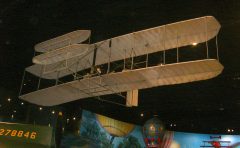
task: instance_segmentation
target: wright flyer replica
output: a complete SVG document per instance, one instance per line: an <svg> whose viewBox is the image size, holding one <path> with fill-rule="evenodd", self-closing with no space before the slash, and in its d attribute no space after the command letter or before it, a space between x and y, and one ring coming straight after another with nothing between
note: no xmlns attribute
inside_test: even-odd
<svg viewBox="0 0 240 148"><path fill-rule="evenodd" d="M94 43L90 43L91 30L78 30L40 43L35 46L35 51L41 53L33 58L33 65L25 69L24 74L27 72L39 77L39 81L37 90L26 94L21 94L22 86L20 92L20 98L31 103L43 106L53 106L72 101L91 97L98 98L104 95L116 94L126 99L126 106L138 106L138 90L143 89L166 85L171 85L191 82L209 79L217 76L222 72L223 67L219 61L218 52L217 36L221 26L213 16L206 16L198 18L192 19L165 25L119 36ZM205 44L206 52L206 58L196 60L184 61L179 61L179 47L185 47L192 46L200 43ZM208 41L216 38L216 58L210 58L209 53L209 49ZM39 89L41 79L47 79L50 81L55 81L55 85L43 89ZM166 52L175 49L176 51L175 62L171 63L166 62L167 57ZM154 65L150 57L155 54L161 54L162 62ZM67 77L72 79L66 82L62 82ZM191 47L185 50L193 50ZM126 95L121 94L126 91Z"/></svg>

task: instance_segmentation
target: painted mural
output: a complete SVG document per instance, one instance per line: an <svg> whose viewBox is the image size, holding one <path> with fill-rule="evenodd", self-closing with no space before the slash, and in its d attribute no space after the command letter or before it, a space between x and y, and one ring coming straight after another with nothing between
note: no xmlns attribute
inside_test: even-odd
<svg viewBox="0 0 240 148"><path fill-rule="evenodd" d="M80 131L78 135L73 135L69 134L64 136L62 142L61 147L68 148L68 147L81 148L89 147L96 148L141 148L154 147L150 145L157 141L158 145L157 146L161 148L205 148L209 147L216 148L240 148L240 135L217 135L201 134L178 132L168 131L164 131L160 138L146 138L143 133L143 127L136 125L120 121L107 117L84 110L82 114L82 119L80 125Z"/></svg>

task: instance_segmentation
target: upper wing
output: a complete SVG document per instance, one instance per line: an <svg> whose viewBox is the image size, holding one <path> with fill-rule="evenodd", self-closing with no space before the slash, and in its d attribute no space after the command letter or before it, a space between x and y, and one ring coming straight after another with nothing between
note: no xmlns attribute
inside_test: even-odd
<svg viewBox="0 0 240 148"><path fill-rule="evenodd" d="M39 64L42 65L49 65L54 63L58 63L63 61L68 60L72 58L80 58L86 54L88 53L90 45L88 44L71 44L73 45L66 46L62 48L57 49L49 52L44 53L34 57L33 59L33 63Z"/></svg>
<svg viewBox="0 0 240 148"><path fill-rule="evenodd" d="M156 52L189 45L193 43L199 43L207 41L211 39L217 35L220 29L220 25L216 19L212 16L207 16L179 22L165 25L149 29L128 34L116 37L109 39L90 45L88 49L89 53L84 56L84 58L79 59L78 54L83 52L80 50L77 51L71 50L64 52L70 55L62 61L49 58L47 58L49 53L45 53L39 56L45 57L39 62L34 62L41 65L34 65L27 68L27 71L37 76L42 77L48 79L54 79L65 76L74 72L89 68L92 64L93 52L91 55L90 53L93 49L97 48L96 65L106 64L106 63L120 60L134 56L140 56L148 53L152 53ZM50 52L52 54L57 54L58 50ZM45 67L43 73L41 73L41 67ZM61 59L57 56L55 56L55 59ZM74 70L70 69L75 66Z"/></svg>
<svg viewBox="0 0 240 148"><path fill-rule="evenodd" d="M60 36L43 42L36 44L34 48L35 48L35 51L40 52L46 52L60 48L67 46L72 44L81 43L88 39L90 37L91 33L91 31L89 30L77 30L72 32L71 32Z"/></svg>
<svg viewBox="0 0 240 148"><path fill-rule="evenodd" d="M207 17L202 17L188 20L174 23L161 26L149 29L128 34L120 36L107 40L95 44L102 44L98 50L97 55L96 64L100 65L108 62L110 50L111 54L110 61L114 61L121 60L125 58L129 58L131 55L133 49L134 53L134 56L138 56L146 54L175 48L190 45L194 43L201 43L210 40L218 34L220 27L220 25L216 19L212 16L205 16Z"/></svg>

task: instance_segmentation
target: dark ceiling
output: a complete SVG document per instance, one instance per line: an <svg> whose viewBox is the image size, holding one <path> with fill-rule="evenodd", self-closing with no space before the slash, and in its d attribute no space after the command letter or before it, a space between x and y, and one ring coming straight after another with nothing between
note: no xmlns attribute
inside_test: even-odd
<svg viewBox="0 0 240 148"><path fill-rule="evenodd" d="M168 128L174 130L200 132L225 132L229 128L235 129L236 134L240 133L240 63L240 28L240 0L197 0L199 1L187 0L183 1L177 0L151 0L110 1L110 0L101 1L65 0L1 0L0 5L0 85L1 109L9 96L13 98L15 103L21 102L17 98L23 72L24 68L32 64L33 48L35 44L48 39L79 29L88 29L92 30L92 40L93 42L128 33L182 20L209 15L215 16L222 26L218 37L220 61L225 67L223 73L214 79L198 82L178 85L153 88L140 91L139 103L139 107L128 108L114 104L104 102L94 99L89 99L73 102L61 106L69 112L75 112L74 110L81 108L86 109L125 121L142 124L156 113ZM13 107L8 106L0 111L1 116L7 116ZM110 96L114 102L119 100L114 95ZM17 106L23 112L27 110L23 107ZM176 124L176 127L169 127L171 123ZM139 115L143 113L143 118Z"/></svg>

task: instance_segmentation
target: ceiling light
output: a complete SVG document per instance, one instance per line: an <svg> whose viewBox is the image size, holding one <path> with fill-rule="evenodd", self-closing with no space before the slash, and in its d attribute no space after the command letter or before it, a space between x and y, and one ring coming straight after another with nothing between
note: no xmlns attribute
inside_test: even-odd
<svg viewBox="0 0 240 148"><path fill-rule="evenodd" d="M63 114L61 111L57 114L60 116L64 115Z"/></svg>
<svg viewBox="0 0 240 148"><path fill-rule="evenodd" d="M76 120L75 116L74 118L73 116L73 120Z"/></svg>
<svg viewBox="0 0 240 148"><path fill-rule="evenodd" d="M100 75L101 73L101 69L99 68L97 68L97 71Z"/></svg>
<svg viewBox="0 0 240 148"><path fill-rule="evenodd" d="M40 112L42 109L42 107L39 107Z"/></svg>
<svg viewBox="0 0 240 148"><path fill-rule="evenodd" d="M193 46L195 46L199 43L193 42L195 43L192 43Z"/></svg>
<svg viewBox="0 0 240 148"><path fill-rule="evenodd" d="M11 43L8 39L5 43L7 45L9 45Z"/></svg>
<svg viewBox="0 0 240 148"><path fill-rule="evenodd" d="M53 109L52 114L55 114L55 111Z"/></svg>
<svg viewBox="0 0 240 148"><path fill-rule="evenodd" d="M7 101L10 102L11 100L11 98L8 98Z"/></svg>
<svg viewBox="0 0 240 148"><path fill-rule="evenodd" d="M15 113L16 113L16 110L12 111Z"/></svg>
<svg viewBox="0 0 240 148"><path fill-rule="evenodd" d="M23 101L22 103L21 101L21 105L24 105Z"/></svg>
<svg viewBox="0 0 240 148"><path fill-rule="evenodd" d="M139 115L142 117L145 115L142 113Z"/></svg>
<svg viewBox="0 0 240 148"><path fill-rule="evenodd" d="M14 115L11 115L12 120L14 117Z"/></svg>
<svg viewBox="0 0 240 148"><path fill-rule="evenodd" d="M221 111L223 111L225 109L222 107L218 109Z"/></svg>

